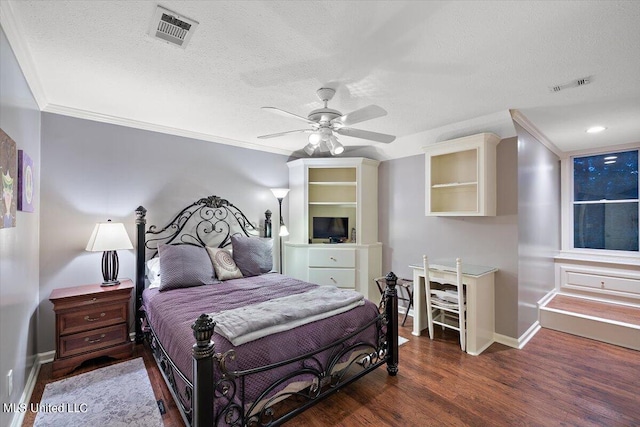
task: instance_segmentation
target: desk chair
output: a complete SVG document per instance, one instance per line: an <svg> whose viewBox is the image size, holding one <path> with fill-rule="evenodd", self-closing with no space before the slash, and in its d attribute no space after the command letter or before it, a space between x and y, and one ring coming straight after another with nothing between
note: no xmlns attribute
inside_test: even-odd
<svg viewBox="0 0 640 427"><path fill-rule="evenodd" d="M423 257L425 280L426 298L426 309L427 313L429 334L432 340L434 335L433 324L440 325L443 329L448 328L459 331L460 337L460 344L462 351L465 351L466 343L466 326L465 322L466 307L464 295L464 287L462 281L462 277L461 258L456 258L456 278L455 282L447 283L440 283L430 280L428 259L425 254Z"/></svg>
<svg viewBox="0 0 640 427"><path fill-rule="evenodd" d="M398 278L396 286L398 290L403 289L403 292L398 291L398 300L406 301L408 304L406 308L405 314L401 325L404 326L410 309L413 305L413 295L412 286L413 280ZM374 280L380 292L381 296L384 296L384 292L386 285L386 277L375 278Z"/></svg>

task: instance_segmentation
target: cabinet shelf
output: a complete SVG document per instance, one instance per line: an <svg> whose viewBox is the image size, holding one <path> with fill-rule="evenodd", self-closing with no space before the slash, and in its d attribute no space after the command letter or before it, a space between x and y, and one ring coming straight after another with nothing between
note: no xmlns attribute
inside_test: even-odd
<svg viewBox="0 0 640 427"><path fill-rule="evenodd" d="M430 187L435 189L439 188L462 187L467 186L477 186L479 182L475 181L472 181L474 182L458 182L439 184L435 184Z"/></svg>
<svg viewBox="0 0 640 427"><path fill-rule="evenodd" d="M336 202L329 201L325 202L311 202L307 203L310 205L325 206L338 206L353 207L357 207L357 202Z"/></svg>
<svg viewBox="0 0 640 427"><path fill-rule="evenodd" d="M334 182L316 181L314 182L309 182L309 185L324 186L354 186L354 187L358 184L355 182L346 182L338 181Z"/></svg>

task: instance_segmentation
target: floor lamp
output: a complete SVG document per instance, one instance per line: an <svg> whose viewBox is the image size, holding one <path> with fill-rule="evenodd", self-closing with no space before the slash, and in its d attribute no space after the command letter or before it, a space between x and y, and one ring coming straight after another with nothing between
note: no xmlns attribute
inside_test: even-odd
<svg viewBox="0 0 640 427"><path fill-rule="evenodd" d="M283 258L282 241L282 237L288 236L289 233L284 223L282 212L282 202L290 190L287 188L273 188L271 190L274 195L277 199L279 203L279 219L280 223L279 232L279 271L282 275L283 271Z"/></svg>

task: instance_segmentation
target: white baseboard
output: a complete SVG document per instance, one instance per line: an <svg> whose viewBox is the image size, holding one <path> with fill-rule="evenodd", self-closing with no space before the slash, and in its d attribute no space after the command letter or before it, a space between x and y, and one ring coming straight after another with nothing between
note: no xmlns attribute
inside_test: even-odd
<svg viewBox="0 0 640 427"><path fill-rule="evenodd" d="M55 355L55 351L51 351L49 352L41 353L37 355L26 382L25 386L18 403L19 405L23 404L28 406L34 389L37 382L38 377L42 364L53 361ZM15 413L10 424L11 427L19 427L22 425L26 412L26 411Z"/></svg>
<svg viewBox="0 0 640 427"><path fill-rule="evenodd" d="M541 328L539 321L535 321L531 326L525 333L518 338L509 337L507 336L495 333L494 336L494 341L501 344L514 348L518 349L522 349L529 341Z"/></svg>
<svg viewBox="0 0 640 427"><path fill-rule="evenodd" d="M550 291L537 302L537 304L538 308L546 305L554 296L558 293L556 289L554 289Z"/></svg>

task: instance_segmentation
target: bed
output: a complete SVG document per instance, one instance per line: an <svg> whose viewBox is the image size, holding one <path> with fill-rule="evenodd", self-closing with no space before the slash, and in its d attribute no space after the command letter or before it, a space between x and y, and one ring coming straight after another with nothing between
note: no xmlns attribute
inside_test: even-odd
<svg viewBox="0 0 640 427"><path fill-rule="evenodd" d="M398 370L398 325L396 278L392 272L387 275L387 287L380 304L365 300L357 292L307 283L272 271L270 211L265 212L263 237L245 215L229 201L215 195L198 200L183 209L165 226L146 229L146 210L140 206L136 211L137 245L136 274L136 342L147 341L186 423L195 426L264 426L279 425L364 375L385 364L389 375L396 375Z"/></svg>

